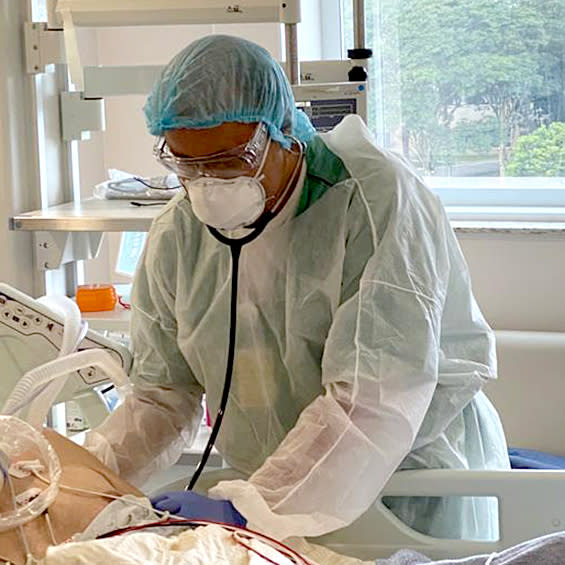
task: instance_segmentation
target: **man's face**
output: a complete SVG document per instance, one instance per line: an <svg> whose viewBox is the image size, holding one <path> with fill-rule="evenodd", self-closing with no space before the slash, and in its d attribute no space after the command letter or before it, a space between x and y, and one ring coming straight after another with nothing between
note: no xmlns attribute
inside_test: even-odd
<svg viewBox="0 0 565 565"><path fill-rule="evenodd" d="M183 183L191 180L190 175L203 175L225 179L241 176L260 176L266 199L265 210L270 210L277 202L278 198L290 179L302 154L294 150L286 150L278 143L269 143L266 127L260 128L258 123L227 122L217 127L201 129L176 129L165 132L164 138L169 151L180 160L187 157L189 161L203 159L199 166L185 166L181 164L171 168L175 171ZM234 148L236 154L241 151L240 158L233 158L222 161L217 161L223 153L234 155Z"/></svg>

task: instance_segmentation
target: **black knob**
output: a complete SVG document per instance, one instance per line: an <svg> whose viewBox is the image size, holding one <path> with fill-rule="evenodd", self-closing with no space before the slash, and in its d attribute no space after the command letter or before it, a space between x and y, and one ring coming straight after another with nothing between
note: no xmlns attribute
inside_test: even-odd
<svg viewBox="0 0 565 565"><path fill-rule="evenodd" d="M349 81L354 82L362 82L366 81L368 76L367 72L365 68L361 66L354 66L349 70L348 75Z"/></svg>
<svg viewBox="0 0 565 565"><path fill-rule="evenodd" d="M373 53L371 49L365 48L356 48L354 49L348 49L348 58L355 60L365 60L371 58Z"/></svg>

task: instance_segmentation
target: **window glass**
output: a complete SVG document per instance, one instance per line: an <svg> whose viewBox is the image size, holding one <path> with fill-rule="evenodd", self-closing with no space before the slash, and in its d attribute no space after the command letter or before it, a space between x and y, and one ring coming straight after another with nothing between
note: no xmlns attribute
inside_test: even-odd
<svg viewBox="0 0 565 565"><path fill-rule="evenodd" d="M369 125L380 143L402 154L425 176L440 182L440 177L473 177L478 185L492 184L500 186L499 177L532 177L527 186L565 186L560 177L565 177L565 0L366 0L366 40L374 55L369 67L370 93ZM345 45L352 46L352 15L349 0L341 2Z"/></svg>

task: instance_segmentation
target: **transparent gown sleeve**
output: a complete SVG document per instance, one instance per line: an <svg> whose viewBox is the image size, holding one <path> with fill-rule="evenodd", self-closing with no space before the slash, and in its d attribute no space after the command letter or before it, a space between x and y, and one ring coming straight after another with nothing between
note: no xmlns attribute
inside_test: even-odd
<svg viewBox="0 0 565 565"><path fill-rule="evenodd" d="M322 364L325 393L316 399L303 411L296 424L277 449L247 481L228 481L219 483L210 493L213 497L229 499L246 518L250 527L259 529L282 539L292 536L318 536L350 524L368 508L411 448L430 403L437 383L441 319L449 261L443 235L446 219L433 204L424 214L409 210L404 214L395 213L374 253L364 269L357 293L338 308L326 343Z"/></svg>
<svg viewBox="0 0 565 565"><path fill-rule="evenodd" d="M137 273L132 296L132 315L131 336L134 361L131 377L134 386L132 392L108 419L86 437L85 447L132 484L141 485L156 471L170 466L178 460L184 447L191 446L202 418L202 389L195 379L177 344L176 320L173 315L175 295L173 291L176 271L174 244L169 233L160 233L158 224L150 235L147 248Z"/></svg>
<svg viewBox="0 0 565 565"><path fill-rule="evenodd" d="M153 473L171 466L178 460L182 453L183 448L192 444L202 416L199 393L187 391L185 387L139 387L134 388L133 392L127 396L123 404L98 427L87 435L84 447L96 456L124 479L137 486L141 486Z"/></svg>

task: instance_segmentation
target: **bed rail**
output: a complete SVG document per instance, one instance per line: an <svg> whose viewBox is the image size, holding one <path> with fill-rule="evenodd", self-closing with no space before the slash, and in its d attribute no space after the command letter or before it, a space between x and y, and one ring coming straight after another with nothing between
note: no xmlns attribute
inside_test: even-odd
<svg viewBox="0 0 565 565"><path fill-rule="evenodd" d="M523 470L499 471L424 470L412 471L401 471L394 474L381 494L378 501L356 522L347 528L316 539L339 553L369 560L387 557L401 548L414 549L433 559L456 558L499 551L526 540L554 532L565 530L565 471L543 471ZM440 539L420 534L404 524L382 504L380 498L386 496L484 496L497 498L499 514L499 540L490 542L446 539Z"/></svg>

